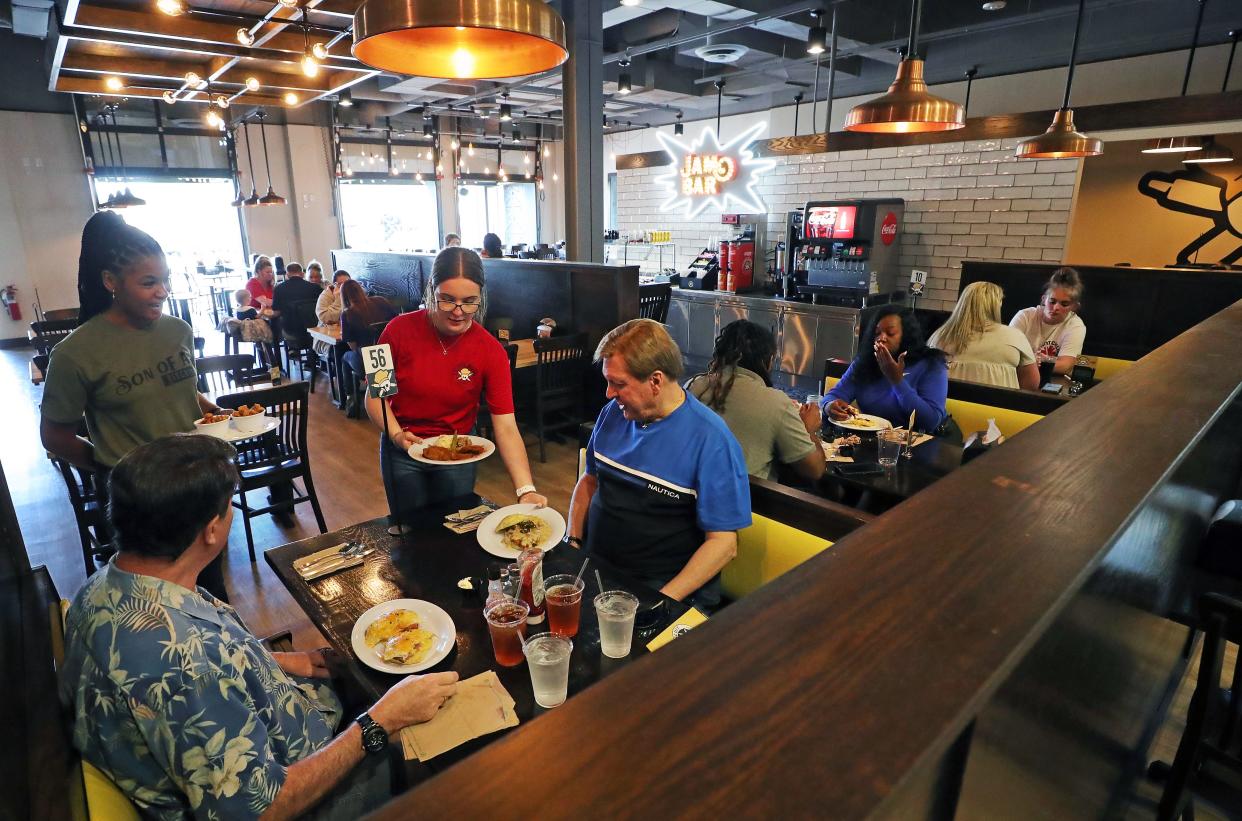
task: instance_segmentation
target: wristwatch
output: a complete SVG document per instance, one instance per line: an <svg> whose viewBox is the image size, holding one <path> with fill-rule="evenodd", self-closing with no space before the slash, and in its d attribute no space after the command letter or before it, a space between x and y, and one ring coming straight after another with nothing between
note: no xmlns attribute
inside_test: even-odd
<svg viewBox="0 0 1242 821"><path fill-rule="evenodd" d="M361 729L363 751L369 754L375 754L383 752L387 747L389 742L388 733L364 711L356 720Z"/></svg>
<svg viewBox="0 0 1242 821"><path fill-rule="evenodd" d="M582 540L576 536L566 535L563 540L566 543L573 547L581 549L582 547Z"/></svg>
<svg viewBox="0 0 1242 821"><path fill-rule="evenodd" d="M536 487L532 484L527 484L515 489L515 495L520 501L520 498L528 493L536 492Z"/></svg>

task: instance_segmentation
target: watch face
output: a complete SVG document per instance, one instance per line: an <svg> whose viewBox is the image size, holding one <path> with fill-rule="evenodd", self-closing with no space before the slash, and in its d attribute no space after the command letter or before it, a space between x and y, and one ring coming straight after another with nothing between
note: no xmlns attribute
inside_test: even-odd
<svg viewBox="0 0 1242 821"><path fill-rule="evenodd" d="M362 740L364 749L368 752L372 753L381 751L386 748L388 741L387 733L381 727L376 724L372 725L363 729L362 734Z"/></svg>

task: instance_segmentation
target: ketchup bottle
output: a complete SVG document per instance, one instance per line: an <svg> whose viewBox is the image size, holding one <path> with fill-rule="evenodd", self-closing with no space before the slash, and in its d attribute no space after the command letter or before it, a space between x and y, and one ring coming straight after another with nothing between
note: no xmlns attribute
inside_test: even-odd
<svg viewBox="0 0 1242 821"><path fill-rule="evenodd" d="M535 547L523 551L518 560L521 567L521 579L520 598L529 605L530 609L526 624L541 624L545 617L545 589L542 568L542 561L543 553L539 548Z"/></svg>

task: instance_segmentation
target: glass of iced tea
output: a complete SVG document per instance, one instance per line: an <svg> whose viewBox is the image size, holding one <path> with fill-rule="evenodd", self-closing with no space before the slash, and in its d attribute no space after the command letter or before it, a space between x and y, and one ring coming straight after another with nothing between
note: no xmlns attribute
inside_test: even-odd
<svg viewBox="0 0 1242 821"><path fill-rule="evenodd" d="M581 606L585 584L581 579L568 574L550 576L545 579L545 598L550 632L556 635L568 638L576 636L578 632Z"/></svg>
<svg viewBox="0 0 1242 821"><path fill-rule="evenodd" d="M492 642L496 661L502 666L509 667L520 665L524 657L522 644L529 607L525 602L513 599L503 599L487 607L484 612Z"/></svg>

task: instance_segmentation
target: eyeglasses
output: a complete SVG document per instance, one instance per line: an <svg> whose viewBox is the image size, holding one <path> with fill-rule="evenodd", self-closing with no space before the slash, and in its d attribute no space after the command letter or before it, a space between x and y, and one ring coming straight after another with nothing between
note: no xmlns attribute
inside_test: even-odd
<svg viewBox="0 0 1242 821"><path fill-rule="evenodd" d="M472 314L478 312L481 307L481 301L477 299L473 298L463 302L457 302L454 300L441 297L437 297L436 302L438 309L446 313L452 313L455 309L460 308L464 314Z"/></svg>

